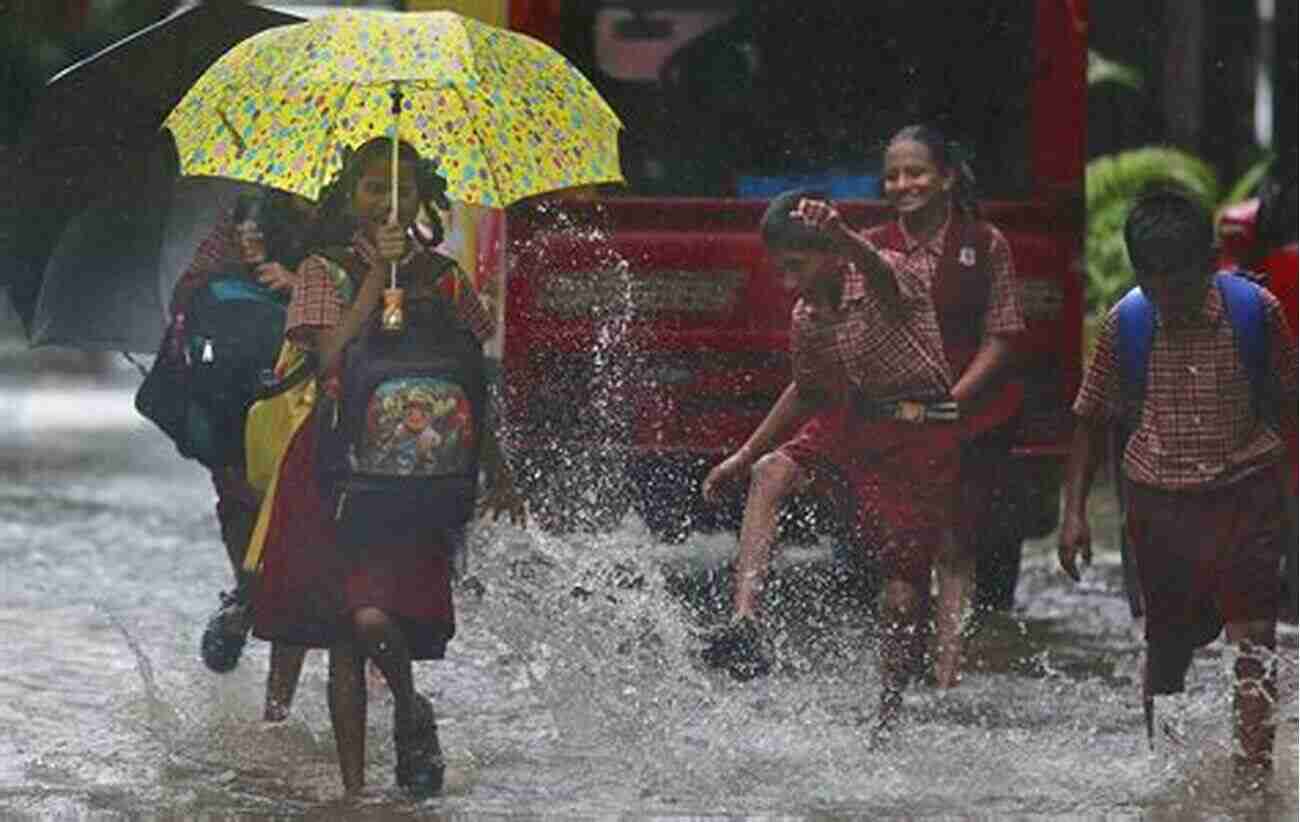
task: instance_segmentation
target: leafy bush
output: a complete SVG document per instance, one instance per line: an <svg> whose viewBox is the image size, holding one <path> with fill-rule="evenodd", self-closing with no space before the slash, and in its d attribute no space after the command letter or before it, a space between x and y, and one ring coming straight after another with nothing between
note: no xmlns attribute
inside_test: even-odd
<svg viewBox="0 0 1300 822"><path fill-rule="evenodd" d="M1085 192L1087 220L1085 247L1087 279L1085 294L1088 313L1103 313L1133 285L1134 279L1123 240L1123 225L1133 200L1146 186L1162 182L1171 182L1182 186L1213 212L1219 200L1219 183L1216 172L1199 157L1175 148L1162 146L1149 146L1096 158L1088 163L1085 172Z"/></svg>

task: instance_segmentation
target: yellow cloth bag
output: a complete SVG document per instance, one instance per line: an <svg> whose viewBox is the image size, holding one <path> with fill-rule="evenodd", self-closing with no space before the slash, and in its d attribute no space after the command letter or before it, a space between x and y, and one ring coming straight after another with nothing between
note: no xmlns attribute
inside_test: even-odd
<svg viewBox="0 0 1300 822"><path fill-rule="evenodd" d="M245 555L244 571L255 572L259 569L270 516L276 494L281 463L288 446L294 435L310 415L316 398L316 379L312 376L276 396L253 403L248 414L245 429L246 480L263 495L257 522ZM287 374L302 364L308 352L287 340L283 343L276 365L276 374Z"/></svg>

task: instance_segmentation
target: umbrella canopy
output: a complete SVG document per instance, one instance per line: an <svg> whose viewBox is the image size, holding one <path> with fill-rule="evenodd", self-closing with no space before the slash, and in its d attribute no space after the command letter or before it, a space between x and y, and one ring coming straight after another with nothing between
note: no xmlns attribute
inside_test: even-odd
<svg viewBox="0 0 1300 822"><path fill-rule="evenodd" d="M49 258L71 220L103 198L116 196L119 207L133 209L131 198L118 195L137 191L144 180L168 169L157 165L160 149L159 130L164 119L200 75L226 50L250 35L269 27L298 22L301 18L238 2L220 2L188 7L52 77L38 97L19 145L2 159L6 185L0 188L0 286L8 286L15 307L30 331L37 298ZM156 231L156 214L148 214L140 221L119 220L116 225L119 231Z"/></svg>
<svg viewBox="0 0 1300 822"><path fill-rule="evenodd" d="M225 178L171 177L153 185L141 184L131 191L105 197L71 220L51 253L30 324L29 339L32 346L54 345L84 349L155 353L168 320L167 311L176 282L193 258L199 245L229 213L240 194L256 192L257 186Z"/></svg>
<svg viewBox="0 0 1300 822"><path fill-rule="evenodd" d="M164 122L176 138L182 173L226 176L288 190L315 199L341 166L344 151L375 137L396 134L424 156L437 160L452 199L499 208L531 195L581 185L621 181L617 149L619 120L585 77L554 50L531 38L448 12L407 13L352 10L331 13L307 22L265 31L236 46L204 73Z"/></svg>

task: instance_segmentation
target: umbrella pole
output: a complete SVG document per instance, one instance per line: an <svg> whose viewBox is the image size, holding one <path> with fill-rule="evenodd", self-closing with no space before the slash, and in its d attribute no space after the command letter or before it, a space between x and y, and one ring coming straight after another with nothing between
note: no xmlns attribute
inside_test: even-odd
<svg viewBox="0 0 1300 822"><path fill-rule="evenodd" d="M398 211L398 185L399 163L398 141L395 129L392 141L391 193L392 204L391 209L392 219L396 219ZM397 262L393 260L390 264L390 288L397 289Z"/></svg>
<svg viewBox="0 0 1300 822"><path fill-rule="evenodd" d="M391 162L391 209L392 219L397 219L398 209L398 186L399 164L398 125L400 116L402 96L399 83L394 82L390 94L392 101L393 127ZM395 260L390 265L390 288L397 289L397 264Z"/></svg>
<svg viewBox="0 0 1300 822"><path fill-rule="evenodd" d="M382 312L381 327L386 331L399 334L404 328L404 313L402 307L402 290L397 287L397 277L398 261L390 261L390 286L383 293L384 308ZM398 217L398 184L399 166L398 119L400 114L401 94L399 84L394 81L390 94L392 98L393 126L391 161L391 203L390 220L396 221Z"/></svg>

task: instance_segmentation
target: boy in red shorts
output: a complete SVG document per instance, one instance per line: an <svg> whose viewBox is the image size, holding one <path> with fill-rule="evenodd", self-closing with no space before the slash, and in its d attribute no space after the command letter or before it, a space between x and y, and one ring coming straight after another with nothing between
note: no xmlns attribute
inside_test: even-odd
<svg viewBox="0 0 1300 822"><path fill-rule="evenodd" d="M1058 546L1060 565L1078 581L1077 556L1091 560L1091 542L1086 510L1088 491L1114 425L1130 431L1120 457L1126 504L1125 528L1134 554L1146 621L1145 694L1181 693L1194 649L1213 640L1226 625L1227 640L1237 645L1234 691L1234 769L1243 786L1261 786L1271 771L1277 684L1273 651L1280 590L1279 569L1284 539L1284 435L1295 436L1297 399L1297 352L1277 299L1240 277L1213 274L1211 216L1197 203L1177 190L1156 190L1140 196L1125 222L1124 237L1141 292L1152 308L1144 339L1145 383L1134 387L1134 339L1128 309L1117 306L1107 315L1074 409L1078 421L1066 477L1065 508ZM1267 360L1254 376L1244 351L1263 349ZM1253 329L1240 321L1242 301L1257 306Z"/></svg>
<svg viewBox="0 0 1300 822"><path fill-rule="evenodd" d="M883 630L879 648L883 684L878 731L889 731L899 716L904 688L919 671L924 655L931 572L935 562L956 564L959 554L953 533L959 463L958 409L928 280L850 229L832 205L813 196L790 191L772 200L759 228L775 267L799 295L791 321L792 382L744 445L710 472L702 488L705 499L717 500L724 485L748 479L749 489L740 537L732 621L710 640L704 659L742 679L765 673L768 664L756 647L759 643L758 612L781 503L793 493L807 489L835 494L856 530L854 541L864 552L870 549L885 581L880 612Z"/></svg>

